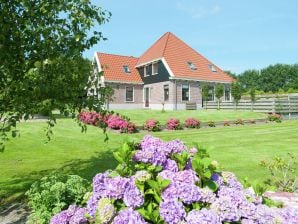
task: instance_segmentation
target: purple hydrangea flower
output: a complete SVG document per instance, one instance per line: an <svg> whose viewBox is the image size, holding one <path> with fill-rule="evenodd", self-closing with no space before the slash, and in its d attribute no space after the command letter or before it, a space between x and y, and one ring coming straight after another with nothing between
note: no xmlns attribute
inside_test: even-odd
<svg viewBox="0 0 298 224"><path fill-rule="evenodd" d="M171 180L169 181L174 182L176 174L176 173L169 170L165 170L161 171L158 175L158 177L159 177L165 180Z"/></svg>
<svg viewBox="0 0 298 224"><path fill-rule="evenodd" d="M224 222L236 222L240 220L241 215L237 208L237 206L233 202L230 197L225 196L221 196L223 197L217 198L215 202L211 204L210 208L214 210L218 215L219 216L221 221Z"/></svg>
<svg viewBox="0 0 298 224"><path fill-rule="evenodd" d="M179 186L179 198L186 204L192 204L190 203L201 201L202 199L201 191L199 187L195 185L186 183L180 183Z"/></svg>
<svg viewBox="0 0 298 224"><path fill-rule="evenodd" d="M244 201L240 204L239 209L242 217L247 218L249 218L253 216L256 212L256 205L252 203L247 201Z"/></svg>
<svg viewBox="0 0 298 224"><path fill-rule="evenodd" d="M211 181L212 180L217 183L218 186L220 187L224 185L224 181L222 177L219 173L213 173L211 177Z"/></svg>
<svg viewBox="0 0 298 224"><path fill-rule="evenodd" d="M298 224L298 208L297 208L288 207L284 208L279 211L279 215L282 217L283 221L283 223L285 223Z"/></svg>
<svg viewBox="0 0 298 224"><path fill-rule="evenodd" d="M142 171L137 171L134 176L131 177L136 181L136 180L141 182L145 182L145 181L150 179L151 178L151 174L145 170L140 170Z"/></svg>
<svg viewBox="0 0 298 224"><path fill-rule="evenodd" d="M105 187L104 196L111 199L122 199L123 197L124 192L128 184L129 180L130 179L118 176L117 177L105 179Z"/></svg>
<svg viewBox="0 0 298 224"><path fill-rule="evenodd" d="M164 165L164 170L169 170L173 172L178 172L178 167L177 163L173 160L169 159L167 159Z"/></svg>
<svg viewBox="0 0 298 224"><path fill-rule="evenodd" d="M182 170L184 171L180 171L176 173L174 180L178 182L186 183L191 184L195 184L199 179L196 174L195 171L191 170Z"/></svg>
<svg viewBox="0 0 298 224"><path fill-rule="evenodd" d="M160 215L167 224L176 224L182 221L183 221L186 216L186 211L185 213L184 207L182 203L177 201L178 200L173 200L171 201L164 201L160 203Z"/></svg>
<svg viewBox="0 0 298 224"><path fill-rule="evenodd" d="M201 209L203 210L193 210L189 212L186 218L187 224L221 224L221 222L219 216L212 210L208 210L205 208Z"/></svg>
<svg viewBox="0 0 298 224"><path fill-rule="evenodd" d="M87 206L88 214L92 216L93 217L95 216L98 202L102 195L98 193L93 193L87 202Z"/></svg>
<svg viewBox="0 0 298 224"><path fill-rule="evenodd" d="M232 203L236 206L238 206L245 201L246 201L246 199L241 191L231 188L224 186L222 187L221 187L217 193L218 197L227 197L231 199Z"/></svg>
<svg viewBox="0 0 298 224"><path fill-rule="evenodd" d="M105 189L104 182L107 177L108 177L108 173L98 173L100 174L96 174L93 179L93 192L101 194L104 190Z"/></svg>
<svg viewBox="0 0 298 224"><path fill-rule="evenodd" d="M83 224L87 223L87 220L85 214L86 216L87 210L86 208L77 208L75 212L71 218L70 217L69 224Z"/></svg>
<svg viewBox="0 0 298 224"><path fill-rule="evenodd" d="M144 198L142 194L138 188L136 186L133 179L128 185L124 193L124 195L123 200L126 206L135 208L136 207L140 207L144 202Z"/></svg>
<svg viewBox="0 0 298 224"><path fill-rule="evenodd" d="M127 208L127 209L120 211L118 215L114 218L113 223L114 224L145 224L147 223L139 213L135 211L131 208Z"/></svg>
<svg viewBox="0 0 298 224"><path fill-rule="evenodd" d="M70 205L68 209L61 212L52 217L50 224L82 224L87 223L87 219L85 217L85 213L86 215L87 211L85 208L81 208L77 207L74 205Z"/></svg>
<svg viewBox="0 0 298 224"><path fill-rule="evenodd" d="M201 200L200 201L211 204L212 203L214 202L216 198L216 194L214 193L210 190L208 189L210 188L202 188L204 189L200 189L201 196Z"/></svg>
<svg viewBox="0 0 298 224"><path fill-rule="evenodd" d="M174 140L170 141L166 143L165 144L165 149L166 147L171 154L174 153L181 153L183 151L187 151L187 147L184 145L182 141L178 140Z"/></svg>

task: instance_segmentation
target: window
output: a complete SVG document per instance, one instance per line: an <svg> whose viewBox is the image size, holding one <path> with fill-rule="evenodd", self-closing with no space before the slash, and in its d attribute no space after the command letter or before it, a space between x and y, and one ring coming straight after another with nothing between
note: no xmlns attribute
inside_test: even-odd
<svg viewBox="0 0 298 224"><path fill-rule="evenodd" d="M154 63L153 65L152 63L152 75L154 75L158 74L158 63Z"/></svg>
<svg viewBox="0 0 298 224"><path fill-rule="evenodd" d="M150 76L150 67L148 66L144 66L144 77Z"/></svg>
<svg viewBox="0 0 298 224"><path fill-rule="evenodd" d="M164 85L164 101L168 101L169 99L169 85Z"/></svg>
<svg viewBox="0 0 298 224"><path fill-rule="evenodd" d="M189 85L187 84L183 84L182 87L182 101L189 101Z"/></svg>
<svg viewBox="0 0 298 224"><path fill-rule="evenodd" d="M231 99L230 95L231 93L230 87L226 86L225 87L224 97L225 101L230 101Z"/></svg>
<svg viewBox="0 0 298 224"><path fill-rule="evenodd" d="M134 91L132 90L134 90L133 87L126 87L126 102L133 102L134 99L133 94Z"/></svg>
<svg viewBox="0 0 298 224"><path fill-rule="evenodd" d="M131 72L128 66L126 65L124 65L123 68L124 72L127 73L131 73Z"/></svg>
<svg viewBox="0 0 298 224"><path fill-rule="evenodd" d="M190 61L187 62L187 63L190 69L193 70L197 70L197 67Z"/></svg>
<svg viewBox="0 0 298 224"><path fill-rule="evenodd" d="M208 95L208 101L214 101L214 86L209 86Z"/></svg>
<svg viewBox="0 0 298 224"><path fill-rule="evenodd" d="M216 67L214 65L210 64L208 66L211 71L213 72L217 72Z"/></svg>

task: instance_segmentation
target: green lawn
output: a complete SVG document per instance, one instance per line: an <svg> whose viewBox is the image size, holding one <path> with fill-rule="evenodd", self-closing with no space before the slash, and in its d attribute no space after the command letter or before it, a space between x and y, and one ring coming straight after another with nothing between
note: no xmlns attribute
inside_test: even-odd
<svg viewBox="0 0 298 224"><path fill-rule="evenodd" d="M54 170L60 170L61 172L78 174L91 180L94 175L109 168L114 168L115 162L111 152L117 149L125 139L130 138L141 139L147 132L130 135L109 132L110 142L105 144L103 141L103 135L100 129L89 126L87 133L82 134L76 123L69 119L58 119L58 125L54 128L55 134L54 139L49 143L45 144L45 135L44 133L45 123L39 122L27 122L20 125L21 133L21 137L8 142L6 149L0 156L0 198L4 199L17 197L27 189L33 181ZM272 158L275 155L284 155L288 152L293 153L298 158L298 152L297 148L298 142L297 134L298 130L298 121L285 121L280 124L273 123L267 124L249 125L228 127L204 128L196 130L174 131L165 131L153 134L163 139L168 140L178 138L182 140L189 146L194 142L208 148L212 157L220 162L223 168L234 172L242 178L247 176L252 180L262 180L266 177L266 173L258 165L260 160Z"/></svg>
<svg viewBox="0 0 298 224"><path fill-rule="evenodd" d="M138 125L143 125L146 120L153 118L159 120L164 125L169 118L175 118L180 119L181 122L190 117L196 118L203 122L211 121L216 121L235 120L239 118L242 119L249 119L266 118L267 114L248 111L234 111L220 110L222 111L214 110L190 110L168 111L162 112L159 110L117 110L115 111L130 118L132 122L136 123Z"/></svg>

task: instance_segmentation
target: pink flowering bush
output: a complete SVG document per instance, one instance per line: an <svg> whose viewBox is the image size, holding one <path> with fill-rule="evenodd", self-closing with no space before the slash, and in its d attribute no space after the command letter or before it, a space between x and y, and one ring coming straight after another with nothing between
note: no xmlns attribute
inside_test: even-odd
<svg viewBox="0 0 298 224"><path fill-rule="evenodd" d="M101 114L94 112L80 112L79 117L80 121L86 124L97 126L101 124L102 124L112 129L118 130L122 133L133 133L137 132L137 128L135 124L131 122L126 118L122 117L118 115L110 115L112 114L102 115Z"/></svg>
<svg viewBox="0 0 298 224"><path fill-rule="evenodd" d="M167 128L167 129L172 130L178 130L182 129L182 125L181 125L179 120L174 118L170 118L167 122L166 124Z"/></svg>
<svg viewBox="0 0 298 224"><path fill-rule="evenodd" d="M125 121L121 123L120 128L120 132L123 133L127 133L132 134L130 133L135 133L137 132L137 128L135 124L131 122L127 121Z"/></svg>
<svg viewBox="0 0 298 224"><path fill-rule="evenodd" d="M230 122L228 121L224 121L223 125L226 126L230 126Z"/></svg>
<svg viewBox="0 0 298 224"><path fill-rule="evenodd" d="M108 115L102 115L98 113L94 112L84 111L77 116L79 116L79 120L84 123L87 124L91 125L98 126L99 122L101 122L105 123L108 118Z"/></svg>
<svg viewBox="0 0 298 224"><path fill-rule="evenodd" d="M218 164L210 159L208 153L202 154L200 150L189 149L179 140L165 142L160 139L150 136L145 136L140 143L125 143L114 155L119 164L114 170L97 174L93 179L92 191L89 195L86 205L82 207L71 206L52 217L50 224L85 224L89 223L116 224L176 224L180 223L189 224L219 224L234 223L253 224L260 223L265 224L269 223L292 224L297 223L297 216L298 208L290 207L280 209L275 207L271 208L264 204L265 200L260 196L256 195L253 191L245 188L233 173L218 170Z"/></svg>
<svg viewBox="0 0 298 224"><path fill-rule="evenodd" d="M209 127L216 127L216 125L214 121L208 121L207 124Z"/></svg>
<svg viewBox="0 0 298 224"><path fill-rule="evenodd" d="M272 113L274 114L270 113L272 114L268 114L268 120L272 122L282 123L280 122L282 122L282 118L280 114L278 114Z"/></svg>
<svg viewBox="0 0 298 224"><path fill-rule="evenodd" d="M194 118L189 118L185 120L185 127L190 128L200 128L200 121Z"/></svg>
<svg viewBox="0 0 298 224"><path fill-rule="evenodd" d="M144 124L144 130L153 131L153 132L160 131L161 129L159 121L158 121L154 119L151 119L147 120Z"/></svg>

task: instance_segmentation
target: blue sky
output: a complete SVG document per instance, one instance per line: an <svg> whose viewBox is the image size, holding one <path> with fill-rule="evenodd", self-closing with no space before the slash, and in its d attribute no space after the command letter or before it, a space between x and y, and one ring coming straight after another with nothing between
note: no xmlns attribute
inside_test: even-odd
<svg viewBox="0 0 298 224"><path fill-rule="evenodd" d="M251 0L247 1L235 0L152 0L148 1L142 0L91 0L95 4L113 13L110 22L96 28L97 31L101 31L108 40L103 41L84 53L85 56L91 59L95 51L117 54L134 56L138 57L160 37L166 32L170 31L221 68L238 73L248 69L260 69L274 63L286 63L291 64L298 63L298 0Z"/></svg>

